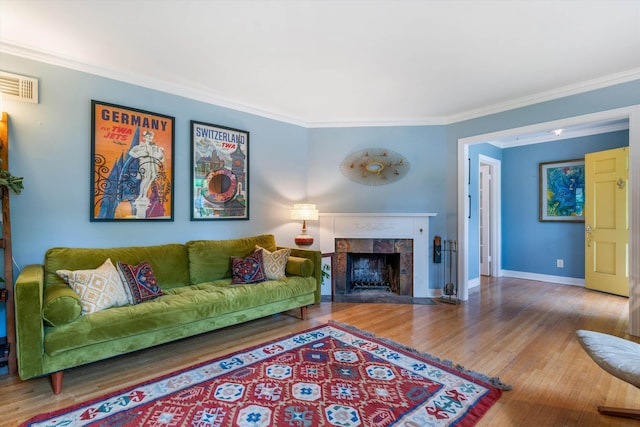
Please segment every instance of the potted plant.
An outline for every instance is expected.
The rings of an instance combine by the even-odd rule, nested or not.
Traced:
[[[20,194],[23,189],[23,177],[16,177],[12,175],[9,171],[2,169],[1,160],[0,161],[0,188],[4,189],[5,187],[16,194]]]

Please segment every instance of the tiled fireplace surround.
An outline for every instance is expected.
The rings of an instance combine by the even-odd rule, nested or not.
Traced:
[[[347,279],[347,253],[400,253],[400,294],[421,298],[430,297],[428,278],[429,254],[429,238],[428,219],[436,214],[429,213],[407,214],[401,213],[395,214],[328,213],[320,215],[320,248],[323,253],[333,253],[335,265],[333,269],[334,294],[345,294]]]
[[[376,239],[366,238],[352,239],[336,238],[334,263],[336,263],[334,270],[334,294],[344,294],[348,293],[348,262],[349,254],[399,254],[400,262],[398,275],[399,277],[398,295],[413,296],[413,239]]]

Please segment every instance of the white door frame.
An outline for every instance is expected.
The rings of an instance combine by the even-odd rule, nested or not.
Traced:
[[[469,206],[467,202],[469,193],[467,184],[469,177],[468,154],[470,145],[533,132],[544,131],[598,121],[624,119],[629,120],[630,172],[630,240],[629,244],[630,258],[630,287],[629,310],[630,314],[629,331],[631,335],[640,336],[640,104],[627,107],[531,125],[458,139],[458,239],[459,261],[458,266],[459,288],[459,297],[463,300],[468,300],[468,247],[469,229],[468,224]]]
[[[479,154],[479,165],[484,163],[490,165],[491,169],[490,192],[491,196],[489,209],[491,214],[489,219],[490,223],[490,257],[491,261],[490,268],[490,276],[499,278],[501,269],[501,161],[491,157]]]

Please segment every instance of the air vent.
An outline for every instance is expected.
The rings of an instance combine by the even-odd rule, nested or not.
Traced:
[[[38,79],[23,76],[2,71],[0,71],[0,92],[2,93],[3,97],[17,99],[25,102],[38,103]]]

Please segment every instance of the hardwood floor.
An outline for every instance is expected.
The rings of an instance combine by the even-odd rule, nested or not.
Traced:
[[[604,372],[581,349],[575,337],[576,329],[589,329],[628,338],[628,299],[590,291],[578,287],[506,278],[483,280],[482,286],[471,293],[470,300],[459,305],[414,305],[323,303],[309,308],[306,321],[296,318],[298,312],[273,316],[176,342],[66,371],[62,393],[56,396],[52,394],[48,377],[22,381],[18,377],[0,376],[0,426],[14,426],[35,415],[78,403],[163,374],[237,350],[332,320],[354,326],[444,359],[449,359],[470,369],[500,378],[513,386],[513,390],[504,392],[502,397],[479,422],[477,426],[639,426],[640,422],[600,415],[595,408],[599,405],[640,408],[640,390]],[[631,337],[637,343],[640,339]]]

